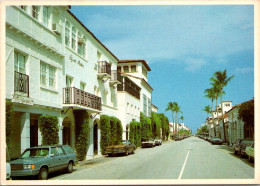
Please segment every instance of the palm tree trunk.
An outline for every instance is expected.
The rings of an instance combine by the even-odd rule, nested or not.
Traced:
[[[173,124],[174,126],[174,120],[173,111],[172,114]],[[176,130],[176,129],[175,128],[175,130]],[[174,131],[173,130],[173,132],[174,132]]]
[[[214,127],[214,134],[216,137],[216,126],[214,124],[213,111],[213,98],[212,101],[211,109],[212,119],[212,123]]]
[[[222,102],[222,88],[221,90],[221,106],[222,116],[223,126],[224,138],[224,142],[226,142],[226,136],[225,129],[224,116]]]

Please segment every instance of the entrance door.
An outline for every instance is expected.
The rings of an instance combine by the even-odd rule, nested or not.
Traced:
[[[71,146],[70,133],[70,125],[71,123],[69,118],[65,118],[63,121],[63,134],[62,132],[63,138],[63,143],[64,145],[68,145]]]
[[[30,119],[30,147],[33,147],[38,146],[38,120],[36,119]]]
[[[94,126],[93,134],[94,133],[93,135],[94,137],[94,155],[97,155],[98,153],[98,125],[95,121]]]

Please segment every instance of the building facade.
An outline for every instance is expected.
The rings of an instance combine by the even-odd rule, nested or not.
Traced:
[[[99,122],[100,114],[104,114],[112,116],[117,116],[117,66],[118,60],[69,10],[70,6],[7,6],[6,12],[6,98],[12,101],[14,105],[15,117],[13,130],[14,138],[13,158],[18,157],[25,148],[41,145],[41,135],[38,125],[38,118],[42,115],[50,115],[58,117],[59,129],[59,144],[68,144],[75,149],[77,127],[75,121],[75,113],[88,113],[90,130],[89,135],[88,158],[101,153],[99,145],[100,137]]]
[[[140,121],[140,111],[147,117],[151,117],[152,107],[152,93],[153,89],[148,83],[148,71],[152,71],[145,60],[119,60],[117,69],[120,74],[120,80],[121,84],[118,87],[118,103],[119,103],[118,107],[119,113],[118,111],[118,116],[122,123],[123,127],[123,139],[128,139],[129,131],[129,125],[131,121]]]

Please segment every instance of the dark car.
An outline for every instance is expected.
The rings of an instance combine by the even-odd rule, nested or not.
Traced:
[[[246,147],[251,145],[253,145],[251,144],[255,142],[251,139],[237,139],[233,146],[234,152],[234,154],[238,154],[242,157],[244,155],[246,155]]]
[[[141,146],[143,147],[141,148],[151,147],[155,147],[155,144],[154,139],[149,139],[149,140],[142,142]]]
[[[41,146],[37,147],[27,148],[19,158],[10,162],[11,166],[11,177],[24,176],[33,176],[38,175],[38,179],[45,180],[48,178],[49,173],[61,170],[67,170],[70,174],[73,170],[73,166],[78,162],[76,158],[76,154],[69,145],[54,145],[52,146]]]
[[[118,154],[123,154],[127,155],[131,153],[133,154],[136,149],[136,148],[135,144],[134,144],[127,140],[123,140],[119,145],[113,145],[106,147],[105,152],[108,156],[110,156]]]
[[[221,139],[217,137],[213,137],[212,139],[211,137],[211,143],[213,144],[217,144],[222,145],[223,141],[222,139],[221,141]]]

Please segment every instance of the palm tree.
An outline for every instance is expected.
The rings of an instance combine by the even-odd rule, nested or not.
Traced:
[[[213,88],[208,88],[210,89],[207,89],[204,91],[205,95],[205,97],[209,98],[209,100],[210,98],[212,103],[211,104],[211,110],[212,118],[212,122],[214,126],[214,132],[216,137],[216,127],[214,123],[213,110],[213,102],[215,98],[215,94]]]
[[[204,110],[207,114],[207,118],[208,118],[208,114],[212,113],[211,112],[211,110],[210,105],[208,105],[204,107],[203,112]]]
[[[220,94],[220,86],[214,82],[215,83],[211,83],[214,94],[215,94],[216,104],[217,119],[217,123],[219,124],[219,116],[218,112],[219,114],[218,103],[218,98]],[[221,139],[221,132],[219,129],[219,135]]]
[[[180,121],[181,119],[183,124],[184,117],[182,116],[181,115],[180,119]]]
[[[175,104],[176,102],[175,107],[175,113],[176,119],[175,120],[177,123],[178,113],[182,113],[182,110],[181,112],[180,107],[176,101]],[[178,130],[176,127],[177,131],[178,133]]]
[[[173,113],[175,112],[176,104],[178,103],[174,102],[169,102],[165,111],[166,111],[166,112],[170,110],[172,114],[172,115],[173,125],[174,123],[174,118]],[[176,131],[176,127],[175,125],[175,129]]]
[[[222,101],[223,89],[226,85],[227,86],[231,79],[234,78],[234,75],[233,75],[229,77],[227,77],[226,68],[223,72],[219,71],[215,72],[213,76],[215,76],[210,79],[212,81],[220,87],[220,90],[221,104],[222,118],[223,124],[224,138],[225,143],[226,141],[226,135],[225,130],[224,117]]]

